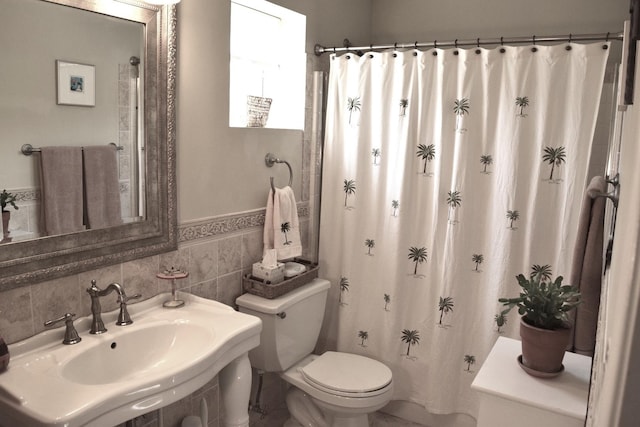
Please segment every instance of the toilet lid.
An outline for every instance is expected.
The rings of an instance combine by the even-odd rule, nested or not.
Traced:
[[[303,377],[309,384],[341,394],[347,393],[367,393],[379,390],[390,384],[392,380],[392,372],[387,366],[380,362],[366,357],[353,354],[336,352],[326,352],[301,369]]]

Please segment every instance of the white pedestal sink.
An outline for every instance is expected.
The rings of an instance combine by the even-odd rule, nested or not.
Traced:
[[[70,426],[112,426],[165,406],[186,397],[203,386],[218,374],[225,411],[224,425],[228,427],[246,427],[249,419],[247,411],[251,382],[251,369],[247,355],[249,350],[259,345],[261,323],[258,318],[240,313],[221,303],[182,293],[186,306],[176,309],[162,308],[162,302],[170,298],[170,294],[162,294],[128,308],[134,323],[127,326],[115,326],[117,311],[102,314],[108,332],[98,335],[89,335],[90,318],[81,318],[74,323],[83,341],[73,345],[62,345],[64,327],[44,332],[21,342],[10,345],[11,361],[8,370],[0,375],[0,427]]]

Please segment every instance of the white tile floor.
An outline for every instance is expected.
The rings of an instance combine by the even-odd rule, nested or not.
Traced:
[[[369,416],[369,423],[370,427],[425,427],[425,426],[407,421],[401,419],[381,412],[377,412]],[[253,427],[281,427],[289,417],[287,409],[279,409],[270,412],[267,416],[261,419],[257,416],[253,415],[251,425]]]
[[[425,427],[425,426],[408,421],[395,417],[391,415],[380,412],[375,413],[370,415],[369,419],[369,423],[370,427]]]

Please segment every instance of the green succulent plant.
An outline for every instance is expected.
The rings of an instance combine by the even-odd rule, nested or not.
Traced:
[[[519,296],[515,298],[499,298],[500,303],[508,307],[500,313],[505,316],[512,308],[517,306],[519,314],[523,316],[523,320],[534,327],[550,330],[561,329],[569,326],[569,320],[568,313],[580,303],[581,293],[574,287],[562,284],[563,276],[558,276],[555,280],[551,281],[551,266],[534,266],[529,280],[521,273],[516,278],[522,290]]]
[[[8,205],[11,205],[14,209],[18,210],[19,209],[17,205],[15,204],[16,198],[16,196],[11,193],[6,191],[6,189],[3,189],[2,193],[0,193],[0,210],[3,212],[9,211],[6,209]]]

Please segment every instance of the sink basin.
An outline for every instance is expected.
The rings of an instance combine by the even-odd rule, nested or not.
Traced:
[[[186,294],[180,297],[186,301],[185,306],[177,309],[162,308],[162,303],[170,298],[170,294],[163,294],[129,307],[134,324],[126,326],[115,326],[117,311],[102,314],[108,331],[99,335],[89,335],[90,318],[79,319],[74,323],[83,341],[74,345],[62,345],[63,328],[44,332],[21,342],[10,345],[11,360],[8,371],[0,375],[0,426],[96,426],[115,425],[179,400],[199,389],[236,360],[258,345],[261,326],[260,319],[240,313],[221,303]]]
[[[191,323],[167,323],[163,322],[134,330],[119,337],[102,342],[68,360],[61,370],[61,376],[74,383],[91,385],[106,384],[122,381],[128,379],[142,378],[152,375],[154,371],[170,369],[181,366],[187,360],[204,352],[203,343],[214,341],[215,335],[212,329]]]

